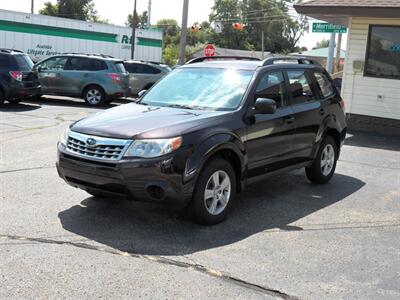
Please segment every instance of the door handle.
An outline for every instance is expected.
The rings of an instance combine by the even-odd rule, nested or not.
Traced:
[[[284,118],[285,122],[288,124],[290,124],[294,122],[295,120],[296,119],[292,116],[287,116],[285,117]]]
[[[322,107],[319,112],[320,112],[320,115],[324,115],[325,113],[325,111]]]

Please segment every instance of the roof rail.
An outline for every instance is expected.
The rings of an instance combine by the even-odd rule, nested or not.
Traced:
[[[260,61],[260,59],[252,57],[234,56],[212,56],[210,57],[200,57],[189,60],[186,64],[200,63],[201,62],[213,60],[239,60],[256,61]]]
[[[24,53],[23,51],[15,49],[4,48],[0,48],[0,52],[7,53],[16,52],[20,53]]]
[[[322,65],[316,60],[305,57],[287,56],[276,56],[274,57],[270,57],[264,60],[262,66],[272,65],[277,61],[295,61],[299,64],[308,64],[320,66]]]
[[[100,54],[81,53],[70,52],[66,52],[61,54],[70,55],[75,55],[90,56],[94,56],[106,58],[116,58],[110,55]]]

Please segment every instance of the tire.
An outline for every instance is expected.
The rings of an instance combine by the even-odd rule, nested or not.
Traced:
[[[5,100],[5,97],[3,92],[0,88],[0,105],[1,107],[4,102]]]
[[[310,167],[306,167],[306,174],[309,180],[312,182],[320,184],[327,183],[332,177],[335,171],[338,155],[338,145],[332,137],[328,135],[324,139],[321,144],[316,157],[313,163]]]
[[[208,162],[203,169],[198,178],[192,200],[189,206],[189,210],[194,220],[203,225],[213,225],[219,223],[225,219],[233,203],[236,196],[236,178],[234,170],[229,162],[221,158],[215,158]],[[217,185],[215,187],[215,180],[218,180]],[[222,186],[223,182],[226,187]],[[227,178],[229,181],[225,181]]]
[[[24,99],[10,99],[7,101],[11,104],[18,104]]]
[[[104,90],[100,87],[95,85],[91,85],[91,86],[86,87],[83,93],[83,96],[86,103],[90,106],[101,106],[105,104],[106,104],[106,99]]]

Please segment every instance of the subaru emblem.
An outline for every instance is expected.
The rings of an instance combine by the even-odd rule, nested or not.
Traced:
[[[86,144],[91,147],[94,147],[96,144],[96,140],[92,138],[88,138],[86,141]]]

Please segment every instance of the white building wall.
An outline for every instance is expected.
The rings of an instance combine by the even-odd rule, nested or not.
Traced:
[[[400,80],[390,79],[383,79],[363,76],[363,71],[359,72],[353,70],[353,61],[361,61],[365,63],[365,59],[367,47],[367,42],[369,25],[400,25],[400,18],[396,19],[362,18],[355,17],[350,20],[347,46],[346,59],[343,81],[342,94],[346,104],[346,112],[348,113],[387,118],[400,120]],[[378,96],[383,96],[383,100],[378,99]]]

